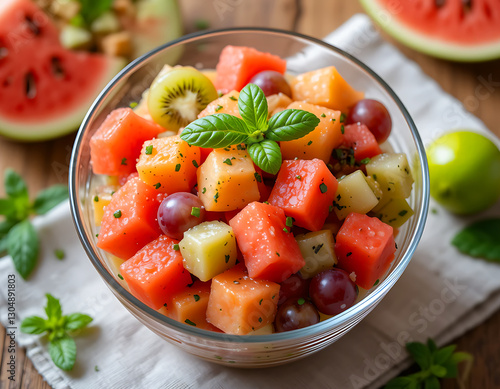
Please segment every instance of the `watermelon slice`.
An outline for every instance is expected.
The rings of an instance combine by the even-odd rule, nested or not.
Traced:
[[[467,62],[491,60],[500,57],[500,8],[497,0],[400,0],[396,2],[392,0],[360,0],[366,10],[385,31],[403,43],[416,50],[441,58]]]
[[[68,51],[60,45],[57,30],[48,17],[30,0],[1,0],[0,5],[0,134],[17,140],[36,141],[53,138],[70,132],[76,129],[93,101],[108,82],[125,64],[123,59],[88,53]]]

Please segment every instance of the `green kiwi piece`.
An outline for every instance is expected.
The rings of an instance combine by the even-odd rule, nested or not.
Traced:
[[[168,130],[176,131],[181,127],[185,126],[197,119],[198,114],[212,101],[218,97],[217,91],[211,81],[199,71],[192,67],[174,67],[169,70],[155,79],[150,88],[148,99],[148,106],[149,112],[154,121]]]

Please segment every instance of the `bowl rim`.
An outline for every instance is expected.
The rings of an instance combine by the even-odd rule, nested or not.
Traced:
[[[413,120],[402,102],[389,85],[368,66],[354,56],[335,46],[319,39],[300,33],[281,29],[258,27],[232,27],[194,32],[168,42],[134,60],[121,70],[107,85],[98,96],[87,113],[78,131],[72,150],[69,173],[70,206],[74,224],[79,238],[94,267],[114,294],[117,293],[135,307],[160,324],[190,336],[200,337],[210,341],[251,344],[296,340],[308,336],[317,336],[332,328],[339,327],[352,318],[374,307],[392,287],[402,274],[408,265],[422,236],[427,218],[429,205],[429,174],[424,145]],[[346,58],[370,75],[391,97],[403,116],[412,134],[421,168],[422,204],[420,213],[415,215],[417,219],[415,230],[407,249],[399,263],[378,286],[376,290],[366,296],[346,311],[314,325],[297,330],[267,335],[234,335],[209,331],[190,326],[167,317],[141,302],[115,280],[103,265],[95,252],[83,226],[82,214],[78,202],[79,197],[77,185],[79,158],[84,133],[92,118],[115,85],[116,85],[151,57],[173,46],[219,35],[226,35],[231,33],[256,33],[278,35],[289,38],[298,39],[334,52]]]

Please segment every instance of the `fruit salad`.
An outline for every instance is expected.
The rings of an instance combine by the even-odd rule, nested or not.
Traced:
[[[118,280],[140,301],[163,314],[188,326],[235,335],[264,334],[294,330],[312,325],[348,310],[370,289],[376,286],[388,272],[397,249],[395,237],[399,229],[414,213],[406,199],[411,195],[413,180],[406,154],[384,151],[392,129],[391,117],[382,102],[365,98],[363,91],[355,90],[333,66],[293,75],[286,72],[286,60],[248,47],[227,46],[222,50],[216,69],[200,71],[188,66],[165,66],[139,101],[111,112],[90,139],[92,172],[103,178],[92,197],[97,233],[97,246],[107,253],[110,265]]]

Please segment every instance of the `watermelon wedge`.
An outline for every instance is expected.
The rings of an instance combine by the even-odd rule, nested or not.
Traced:
[[[60,45],[57,30],[48,17],[30,0],[1,0],[0,5],[0,134],[10,138],[25,141],[40,141],[63,135],[76,129],[83,119],[92,102],[107,83],[125,64],[124,59],[83,52],[75,52],[69,51]]]
[[[498,0],[401,0],[397,1],[389,0],[360,0],[368,14],[389,34],[411,48],[439,58],[468,62],[485,61],[500,57],[500,9]]]

